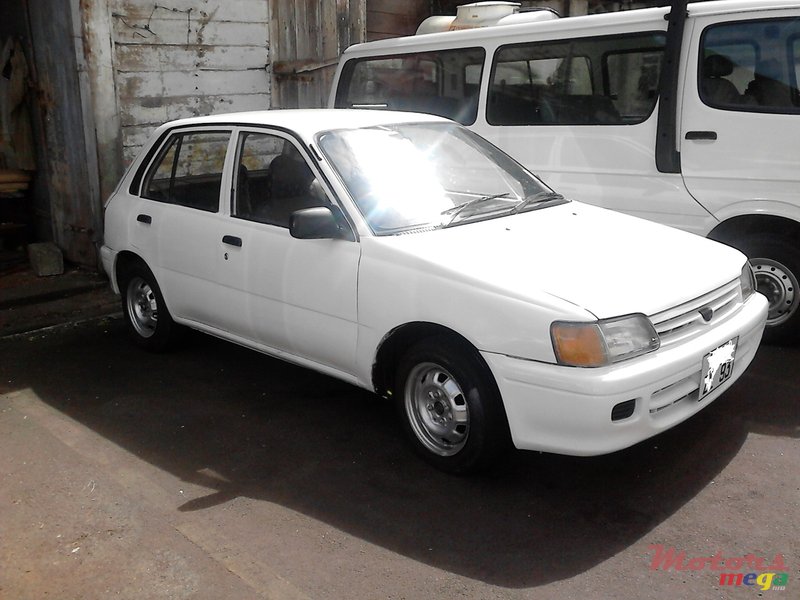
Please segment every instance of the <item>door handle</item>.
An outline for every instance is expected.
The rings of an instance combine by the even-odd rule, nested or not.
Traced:
[[[242,239],[238,237],[229,235],[225,235],[222,239],[222,242],[225,244],[237,247],[242,247]]]
[[[685,135],[685,140],[717,140],[717,132],[713,131],[688,131]]]
[[[137,221],[148,225],[152,223],[152,218],[150,215],[144,214],[139,214],[137,217]]]

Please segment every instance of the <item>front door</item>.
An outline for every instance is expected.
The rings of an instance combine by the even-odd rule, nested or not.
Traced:
[[[298,143],[283,133],[260,130],[238,132],[229,214],[217,234],[220,241],[219,298],[227,297],[237,304],[237,310],[230,313],[231,321],[227,325],[232,333],[280,352],[284,352],[341,370],[352,370],[357,336],[357,279],[360,243],[338,239],[302,240],[293,238],[288,231],[292,212],[299,209],[330,204],[332,195],[325,187],[317,167]]]

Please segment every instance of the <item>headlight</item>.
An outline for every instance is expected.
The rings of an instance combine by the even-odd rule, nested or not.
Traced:
[[[749,262],[746,262],[742,268],[740,276],[740,282],[743,300],[747,300],[756,290],[756,284],[754,274]]]
[[[584,367],[597,367],[617,362],[656,350],[660,345],[660,340],[652,324],[647,317],[641,314],[634,314],[625,316],[588,323],[557,321],[551,325],[551,337],[555,354],[559,364]]]

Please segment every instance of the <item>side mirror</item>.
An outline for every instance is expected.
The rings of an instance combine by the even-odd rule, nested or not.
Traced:
[[[289,231],[292,237],[300,239],[342,239],[354,241],[354,237],[351,230],[339,208],[335,206],[300,209],[293,212],[290,217]]]

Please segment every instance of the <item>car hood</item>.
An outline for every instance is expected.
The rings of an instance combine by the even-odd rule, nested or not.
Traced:
[[[394,251],[393,263],[412,262],[441,277],[465,280],[474,286],[490,288],[512,296],[534,302],[547,296],[558,298],[590,312],[600,319],[635,313],[654,314],[697,297],[737,278],[746,259],[737,250],[692,234],[579,202],[571,202],[515,215],[469,223],[444,229],[378,238]]]

